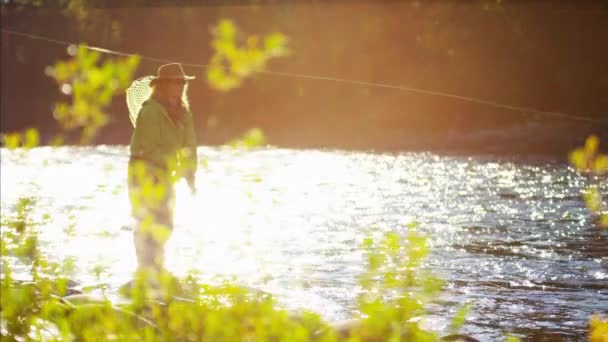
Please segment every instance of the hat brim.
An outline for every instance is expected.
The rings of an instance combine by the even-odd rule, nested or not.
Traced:
[[[185,76],[181,77],[183,76],[169,77],[159,77],[157,76],[152,78],[153,81],[172,80],[184,80],[188,81],[189,80],[193,80],[197,78],[194,76],[183,75]]]
[[[186,75],[182,77],[153,77],[148,85],[153,86],[159,82],[175,80],[189,81],[194,79],[197,77],[191,76],[186,76]]]

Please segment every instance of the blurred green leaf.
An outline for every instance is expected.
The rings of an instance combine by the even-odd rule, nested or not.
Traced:
[[[218,37],[219,38],[223,40],[229,40],[227,41],[234,40],[236,37],[237,31],[236,27],[232,21],[230,20],[224,19],[219,22],[219,23],[216,28],[216,33]]]
[[[264,45],[265,51],[269,56],[276,57],[283,56],[287,54],[287,37],[281,33],[274,33],[265,37],[264,41]]]
[[[450,325],[450,330],[452,334],[453,334],[457,333],[464,323],[466,319],[466,317],[470,311],[471,307],[471,305],[467,303],[467,304],[462,305],[458,310],[455,316],[454,316]]]
[[[608,228],[608,214],[601,214],[599,220],[598,225],[602,228]]]
[[[25,140],[24,144],[26,148],[32,148],[38,146],[40,141],[38,130],[33,128],[31,128],[26,130],[25,135]]]
[[[88,143],[94,138],[99,130],[108,123],[108,115],[103,111],[113,96],[123,91],[129,85],[139,61],[139,56],[130,56],[125,58],[107,59],[100,66],[102,54],[91,50],[82,45],[75,49],[74,57],[64,62],[57,62],[48,74],[56,80],[63,91],[70,89],[72,103],[60,102],[55,105],[54,116],[64,130],[81,129],[81,143]]]
[[[596,188],[588,188],[584,193],[584,197],[586,204],[590,211],[594,212],[598,212],[601,208],[602,201],[602,197],[598,189]]]
[[[9,149],[14,149],[19,147],[20,146],[21,138],[21,134],[16,132],[14,133],[3,134],[3,142],[5,146]]]
[[[586,157],[585,150],[581,148],[578,148],[570,153],[569,158],[572,165],[578,170],[584,170],[586,166]]]
[[[599,144],[599,138],[594,135],[590,135],[586,140],[584,150],[587,155],[593,155],[597,152]]]
[[[211,59],[207,72],[207,80],[211,87],[221,91],[228,91],[240,85],[244,79],[256,72],[261,71],[269,59],[286,55],[286,44],[287,40],[284,35],[277,33],[264,37],[264,49],[259,49],[259,44],[260,38],[256,35],[249,36],[245,37],[243,43],[239,45],[239,33],[237,27],[229,20],[222,20],[211,30],[214,35],[211,45],[214,50],[214,54]]]
[[[575,168],[580,171],[590,172],[591,174],[602,175],[608,171],[608,155],[600,154],[598,150],[599,144],[599,137],[592,135],[586,139],[584,148],[578,148],[570,153],[570,161]],[[583,197],[588,208],[591,212],[599,215],[598,226],[603,228],[608,226],[605,217],[607,209],[600,192],[600,177],[594,178],[587,178],[593,182],[583,191]]]
[[[608,172],[608,155],[599,155],[595,160],[593,168],[593,172],[600,174],[607,172]]]
[[[589,342],[604,342],[608,341],[608,318],[602,316],[598,314],[595,314],[590,317],[589,322],[590,331],[589,338]]]

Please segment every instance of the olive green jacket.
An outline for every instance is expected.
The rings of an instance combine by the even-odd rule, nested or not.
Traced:
[[[135,128],[131,138],[130,148],[131,158],[135,160],[142,160],[159,167],[172,171],[180,165],[189,167],[183,175],[190,179],[194,177],[196,171],[197,161],[196,149],[197,144],[192,115],[190,111],[185,112],[183,124],[173,122],[170,118],[168,113],[160,103],[152,98],[144,102],[137,118]]]

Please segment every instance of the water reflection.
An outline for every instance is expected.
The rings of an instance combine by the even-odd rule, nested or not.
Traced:
[[[363,268],[360,244],[366,233],[402,229],[404,224],[417,219],[432,237],[433,254],[427,265],[448,280],[448,292],[427,320],[437,327],[447,326],[446,319],[464,300],[473,302],[472,312],[464,331],[482,339],[494,340],[507,331],[522,332],[531,336],[562,336],[575,340],[585,329],[588,316],[594,311],[608,312],[608,233],[594,229],[579,195],[585,181],[563,165],[481,157],[446,157],[429,154],[381,154],[328,151],[301,151],[266,149],[249,152],[205,148],[199,149],[200,159],[208,158],[207,167],[200,170],[197,196],[191,196],[184,183],[177,186],[176,230],[167,246],[167,266],[179,276],[195,269],[205,281],[234,276],[239,282],[274,293],[288,307],[313,309],[334,320],[351,316],[357,291],[356,278]],[[55,259],[75,258],[77,270],[76,278],[86,283],[106,282],[115,287],[129,278],[135,266],[126,182],[126,147],[66,148],[39,148],[27,152],[2,150],[1,204],[2,218],[9,217],[18,198],[34,197],[37,204],[31,218],[39,227],[46,251]],[[92,269],[103,270],[102,280],[90,275]]]

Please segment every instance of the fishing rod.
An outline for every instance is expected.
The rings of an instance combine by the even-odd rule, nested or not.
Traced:
[[[553,117],[563,119],[597,124],[608,126],[608,120],[602,120],[556,111],[545,111],[529,107],[511,105],[483,99],[474,97],[470,97],[456,94],[406,86],[383,83],[315,75],[273,71],[269,70],[262,70],[257,73],[283,77],[305,79],[321,81],[328,81],[338,83],[370,87],[389,89],[454,99],[501,109],[505,109],[513,112],[535,114]],[[197,68],[208,68],[207,64],[189,63],[179,62],[172,60],[159,58],[146,55],[115,50],[83,44],[80,44],[84,47],[90,50],[108,54],[127,57],[132,56],[138,56],[142,59],[160,63],[179,63],[185,66]],[[2,32],[13,35],[25,37],[32,39],[46,41],[51,43],[69,46],[78,45],[75,43],[46,37],[34,34],[21,32],[2,28]]]

